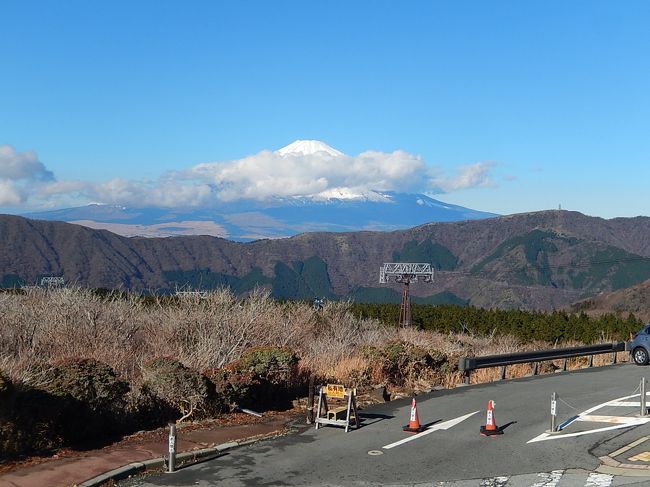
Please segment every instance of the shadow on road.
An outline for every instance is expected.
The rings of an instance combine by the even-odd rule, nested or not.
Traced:
[[[424,429],[430,428],[429,427],[438,423],[442,421],[440,418],[439,420],[437,420],[424,424],[423,424],[420,426]]]
[[[359,413],[359,418],[361,423],[365,426],[369,425],[388,419],[392,419],[395,417],[391,415],[369,413]],[[368,419],[373,420],[368,422]]]
[[[517,423],[517,421],[512,421],[510,422],[505,424],[499,427],[498,426],[498,431],[502,432],[508,427],[512,425]]]
[[[183,461],[181,464],[176,467],[175,471],[181,470],[186,468],[213,460],[217,458],[224,457],[229,455],[229,453],[223,452],[218,452],[213,455],[208,456],[196,459],[191,458]],[[164,468],[167,469],[167,464],[165,460]]]

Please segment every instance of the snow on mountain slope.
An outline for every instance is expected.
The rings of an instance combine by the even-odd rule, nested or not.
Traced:
[[[315,140],[297,140],[275,152],[283,156],[300,155],[309,155],[323,153],[335,157],[344,156],[344,154],[323,142]]]
[[[263,202],[252,200],[242,200],[207,208],[126,208],[104,205],[94,205],[28,214],[29,218],[72,222],[95,228],[103,228],[124,235],[157,236],[203,234],[225,237],[233,240],[244,241],[262,238],[274,238],[291,236],[301,232],[320,231],[397,230],[432,222],[473,220],[492,217],[496,215],[445,203],[421,194],[370,191],[355,197],[349,194],[330,194],[328,198],[320,198],[313,196],[276,198]]]

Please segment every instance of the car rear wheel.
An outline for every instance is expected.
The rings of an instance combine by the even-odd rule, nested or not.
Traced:
[[[648,364],[649,358],[648,352],[643,348],[642,347],[638,347],[633,350],[633,358],[634,362],[638,365],[644,365]]]

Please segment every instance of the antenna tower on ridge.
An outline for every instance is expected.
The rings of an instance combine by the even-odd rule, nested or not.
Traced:
[[[426,263],[384,263],[380,270],[380,275],[379,282],[383,284],[389,282],[391,279],[399,283],[403,283],[402,300],[401,298],[399,324],[401,326],[411,326],[410,283],[420,280],[426,283],[432,283],[434,271],[430,264]]]

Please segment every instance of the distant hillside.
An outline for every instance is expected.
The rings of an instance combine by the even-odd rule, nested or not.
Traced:
[[[567,211],[545,211],[472,221],[426,224],[412,229],[388,232],[308,233],[289,238],[239,243],[214,237],[196,236],[159,238],[123,237],[107,232],[59,222],[37,221],[14,216],[0,216],[0,279],[3,285],[34,283],[43,275],[61,275],[69,282],[85,286],[160,291],[182,288],[203,289],[228,286],[238,293],[245,293],[257,285],[266,287],[278,298],[341,297],[373,302],[399,299],[400,285],[378,285],[378,269],[384,261],[431,262],[437,271],[434,284],[416,283],[411,290],[421,302],[452,302],[487,307],[534,309],[558,309],[603,292],[626,288],[650,279],[650,218],[643,217],[606,220]]]
[[[421,194],[370,191],[354,198],[277,197],[267,201],[243,200],[221,204],[208,208],[130,208],[119,206],[93,204],[85,206],[27,214],[28,218],[74,223],[97,229],[103,229],[125,236],[145,236],[149,237],[203,235],[217,236],[237,241],[249,241],[262,238],[275,238],[291,236],[304,232],[321,231],[352,231],[369,230],[388,231],[407,228],[434,221],[439,222],[459,221],[488,218],[496,215],[442,202]]]
[[[605,293],[579,301],[568,308],[572,311],[577,312],[582,311],[591,316],[599,316],[608,313],[612,313],[625,316],[632,312],[637,318],[647,322],[650,321],[650,279],[640,284],[624,289],[609,293]]]

